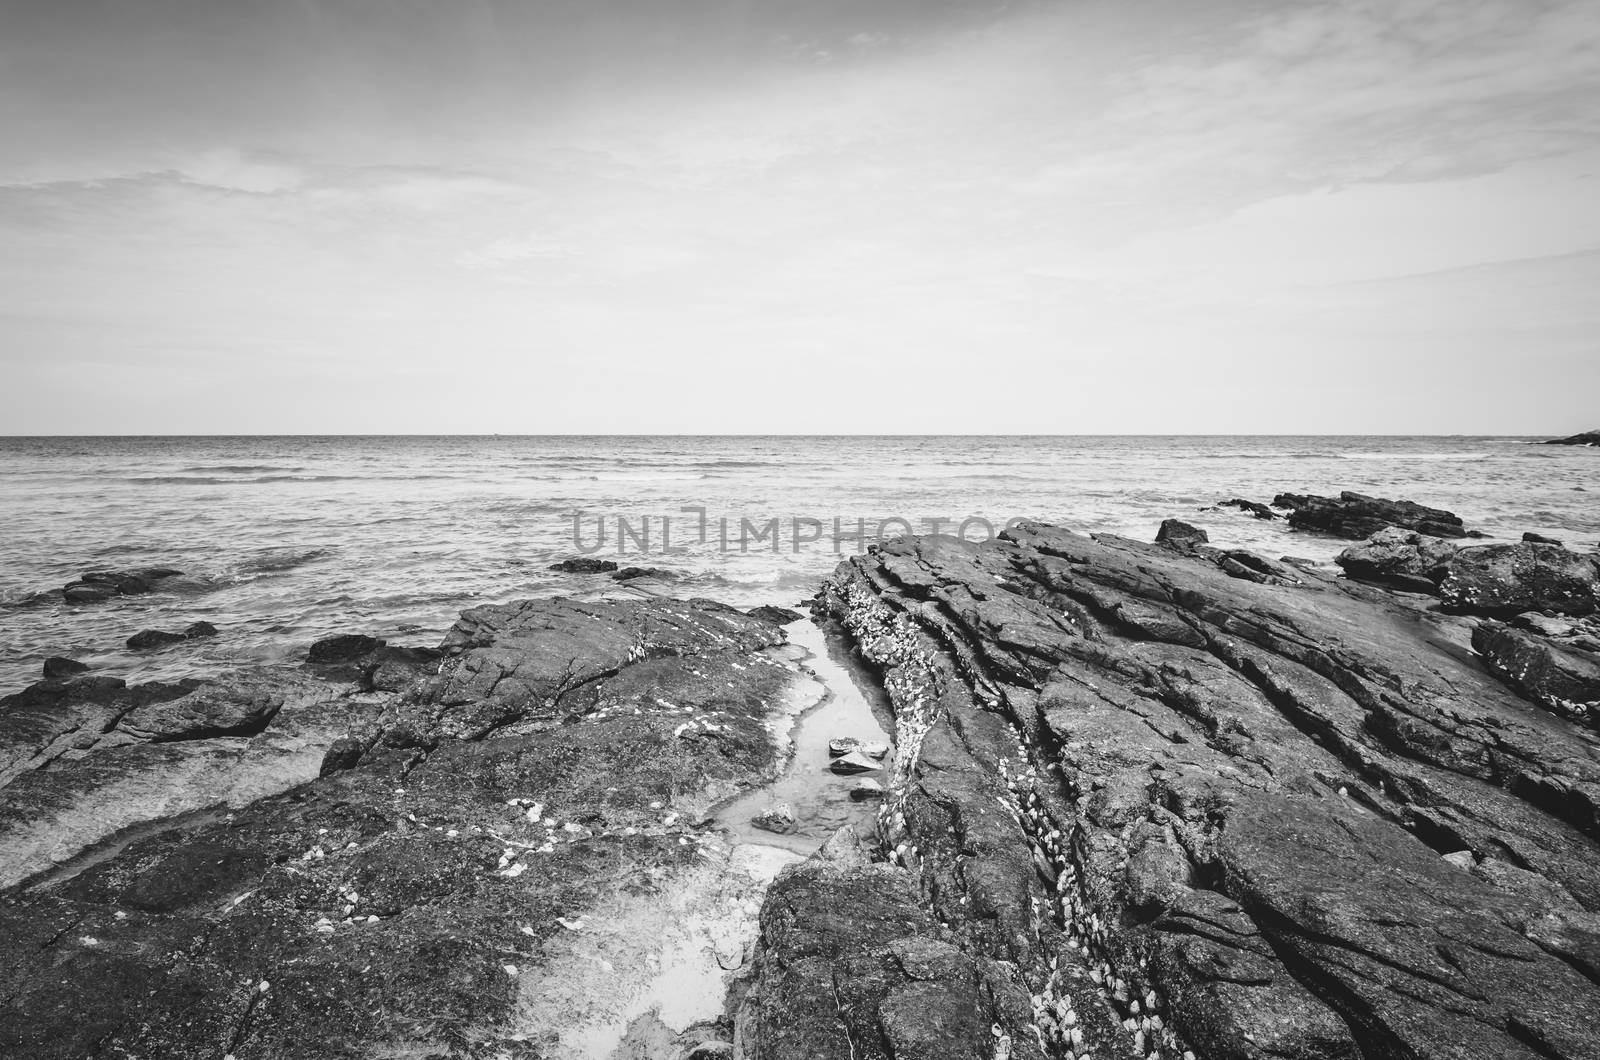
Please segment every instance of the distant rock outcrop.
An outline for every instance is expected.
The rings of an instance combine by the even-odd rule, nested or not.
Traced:
[[[1556,445],[1600,447],[1600,430],[1593,430],[1563,438],[1549,440],[1541,444]]]
[[[1467,530],[1460,517],[1449,511],[1427,507],[1408,500],[1391,500],[1345,491],[1335,498],[1287,493],[1279,494],[1272,502],[1273,507],[1291,509],[1289,524],[1293,529],[1310,530],[1354,540],[1363,540],[1388,527],[1399,527],[1442,538],[1481,536]]]

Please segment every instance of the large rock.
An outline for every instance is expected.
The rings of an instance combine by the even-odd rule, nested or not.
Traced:
[[[1600,430],[1594,430],[1558,439],[1554,439],[1544,442],[1544,444],[1574,446],[1600,446]]]
[[[712,1038],[703,1025],[666,1028],[661,1019],[716,1020],[727,980],[757,932],[753,914],[762,887],[789,854],[730,855],[701,823],[712,805],[776,772],[779,721],[821,694],[815,683],[776,652],[780,630],[715,603],[651,600],[595,604],[547,601],[473,609],[451,631],[443,673],[424,673],[400,694],[366,692],[314,669],[255,670],[151,692],[108,679],[45,683],[0,706],[0,723],[28,720],[11,740],[47,745],[0,783],[0,882],[32,881],[0,893],[0,1055],[22,1059],[95,1055],[248,1060],[390,1055],[579,1056],[610,1042],[650,1042],[655,1054],[675,1056]]]
[[[1600,609],[1600,560],[1553,545],[1523,542],[1514,544],[1480,546],[1461,549],[1448,562],[1438,590],[1447,607],[1459,612],[1506,618],[1525,611],[1547,611],[1571,615],[1587,615]]]
[[[758,986],[746,996],[736,1022],[736,1054],[752,1060],[927,1060],[1004,1056],[1017,1060],[1043,1060],[1044,1055],[1031,1028],[1031,999],[1000,959],[970,952],[940,926],[924,900],[915,874],[894,866],[867,862],[847,844],[830,844],[817,857],[778,876],[762,909]]]
[[[1161,524],[1155,539],[1157,543],[1185,552],[1192,552],[1197,546],[1209,543],[1209,535],[1205,530],[1176,519],[1166,519]]]
[[[1365,541],[1344,550],[1335,560],[1348,576],[1358,580],[1388,585],[1414,592],[1435,593],[1444,577],[1449,563],[1460,547],[1453,541],[1396,527],[1387,527]]]
[[[1460,517],[1448,511],[1427,507],[1408,500],[1392,500],[1343,491],[1337,498],[1283,493],[1274,498],[1272,507],[1292,509],[1289,519],[1291,528],[1321,532],[1353,540],[1365,539],[1388,527],[1400,527],[1443,539],[1478,536],[1466,530]]]
[[[1051,1055],[1201,1057],[1213,1060],[1391,1057],[1461,1060],[1600,1058],[1594,1027],[1600,988],[1582,969],[1600,907],[1600,746],[1585,729],[1516,695],[1472,655],[1469,624],[1353,581],[1309,576],[1298,584],[1233,577],[1208,558],[1029,523],[981,546],[946,537],[904,538],[841,565],[819,600],[850,629],[864,657],[879,669],[896,715],[894,776],[881,818],[891,863],[909,872],[946,941],[966,960],[999,959],[1034,1007],[1031,1020]],[[881,972],[865,958],[832,966],[839,998],[882,996]],[[805,996],[787,969],[765,965],[758,996]],[[877,918],[849,916],[846,902],[837,935]],[[815,1055],[849,1055],[824,1042]]]

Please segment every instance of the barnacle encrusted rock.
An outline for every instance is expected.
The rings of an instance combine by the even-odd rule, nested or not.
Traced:
[[[1378,589],[1309,572],[1298,582],[1231,577],[1215,557],[1028,524],[981,546],[946,537],[905,538],[843,563],[819,597],[879,670],[897,713],[896,758],[879,821],[900,876],[885,875],[884,896],[910,879],[932,918],[931,933],[971,967],[997,967],[1031,1002],[1024,1025],[995,1018],[1010,1055],[1229,1059],[1401,1057],[1460,1060],[1600,1058],[1600,989],[1592,975],[1594,915],[1600,910],[1600,744],[1592,730],[1520,697],[1471,653],[1472,622],[1434,612]],[[811,1057],[845,1057],[892,1023],[881,986],[882,946],[834,967],[832,989],[863,1004],[838,1008],[850,1041],[817,1043]],[[767,931],[768,973],[756,989],[771,1012],[810,988],[792,978],[793,944]]]

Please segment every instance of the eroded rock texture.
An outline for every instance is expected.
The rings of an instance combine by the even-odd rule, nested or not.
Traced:
[[[816,886],[863,912],[798,943],[780,921],[766,921],[760,1005],[821,1012],[828,978],[794,971],[815,953],[831,957],[838,1016],[849,1036],[815,1040],[807,1056],[997,1056],[1472,1060],[1599,1057],[1600,741],[1592,730],[1520,697],[1472,655],[1472,621],[1428,612],[1381,590],[1307,572],[1254,579],[1219,558],[1030,524],[981,546],[938,536],[894,542],[843,564],[818,599],[853,632],[863,655],[878,666],[897,713],[897,759],[882,822],[894,863],[907,871],[863,892],[865,877],[819,872]],[[990,1043],[975,1043],[959,1021],[945,1037],[950,1050],[911,1053],[888,1043],[906,970],[893,960],[900,927],[935,941],[975,986],[947,1011],[993,1017]],[[801,908],[797,877],[786,877],[785,908]],[[1008,1007],[1013,988],[1029,996],[1025,1015]],[[750,1056],[798,1055],[772,1042]]]
[[[132,689],[91,677],[39,686],[0,705],[8,784],[0,788],[0,866],[11,889],[0,893],[0,1055],[10,1058],[81,1057],[252,1058],[409,1056],[560,1057],[587,1055],[581,1035],[604,1032],[678,1049],[659,1019],[630,1009],[660,971],[664,933],[754,905],[758,877],[716,872],[701,819],[712,802],[769,774],[778,759],[771,714],[802,676],[770,650],[784,639],[779,627],[717,604],[660,600],[587,604],[556,600],[466,611],[431,666],[355,638],[321,648],[311,669],[248,671],[212,682]],[[421,667],[400,694],[328,676],[342,666],[370,677],[373,657]],[[743,961],[741,940],[718,936],[712,973]]]

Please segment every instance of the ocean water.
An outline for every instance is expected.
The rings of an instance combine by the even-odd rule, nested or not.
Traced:
[[[667,568],[683,576],[670,590],[739,604],[796,604],[862,538],[939,528],[978,540],[1016,516],[1150,539],[1163,517],[1178,516],[1208,529],[1215,543],[1328,561],[1346,544],[1208,506],[1235,496],[1265,501],[1281,491],[1333,493],[1345,488],[1448,508],[1494,536],[1513,539],[1530,529],[1587,547],[1600,541],[1600,452],[1493,437],[616,437],[492,437],[0,438],[0,692],[34,681],[46,655],[69,655],[131,680],[172,679],[249,662],[294,659],[318,636],[363,631],[404,643],[433,644],[463,607],[521,597],[587,592],[614,584],[603,577],[552,573],[550,563],[586,551],[621,563]],[[69,607],[57,591],[82,571],[160,565],[188,574],[180,590]],[[202,618],[219,626],[221,636],[146,655],[128,652],[122,643],[141,628],[177,629]]]

